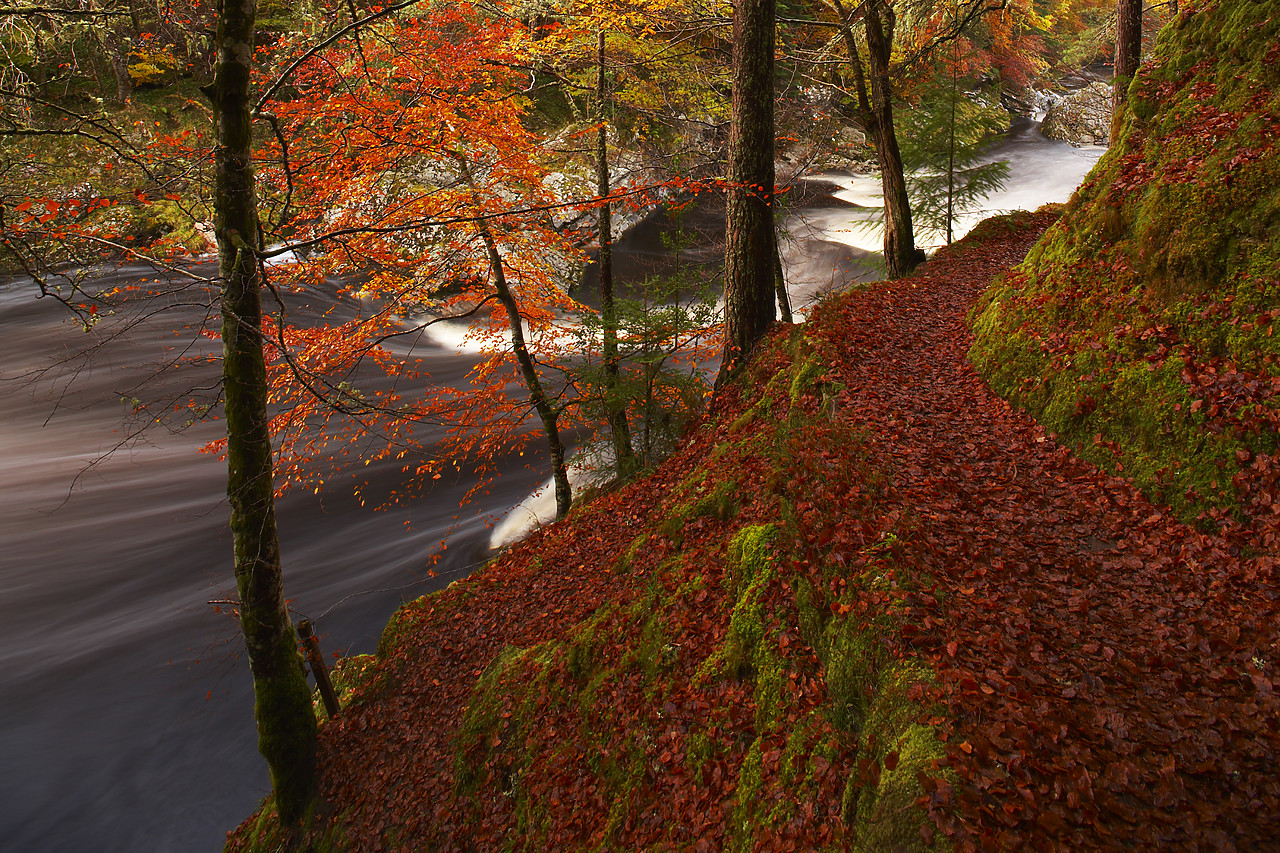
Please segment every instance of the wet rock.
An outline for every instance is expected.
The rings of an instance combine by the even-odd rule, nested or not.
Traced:
[[[1000,92],[1000,103],[1003,108],[1012,115],[1017,115],[1027,117],[1033,117],[1039,108],[1038,97],[1039,93],[1028,89],[1014,91],[1003,88]]]
[[[1082,87],[1056,99],[1049,105],[1040,131],[1048,138],[1066,141],[1074,145],[1108,144],[1112,112],[1112,89],[1108,83],[1093,81]]]

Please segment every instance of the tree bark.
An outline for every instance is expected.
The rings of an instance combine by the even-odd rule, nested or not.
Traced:
[[[228,493],[240,614],[254,685],[259,749],[268,764],[281,822],[287,826],[298,825],[318,799],[316,744],[317,725],[298,645],[283,593],[282,566],[274,512],[273,461],[268,429],[266,376],[261,323],[260,282],[261,266],[254,250],[259,240],[254,174],[251,163],[250,71],[256,14],[256,0],[220,0],[218,6],[217,61],[214,80],[209,91],[216,117],[214,209],[222,293],[223,387],[228,439]]]
[[[618,347],[618,319],[615,301],[612,265],[612,233],[610,204],[605,202],[600,205],[598,216],[599,260],[598,264],[603,334],[603,354],[605,377],[605,406],[618,476],[626,477],[634,473],[638,466],[632,443],[626,400],[621,387],[620,362]],[[598,34],[597,73],[598,117],[599,125],[597,141],[597,191],[600,199],[607,199],[610,193],[610,174],[607,156],[608,105],[605,66],[605,32],[602,28]]]
[[[558,431],[558,415],[545,392],[523,334],[523,320],[517,303],[505,277],[504,265],[495,240],[486,224],[481,223],[478,227],[489,258],[498,297],[507,314],[514,352],[532,403],[540,418],[551,456],[558,519],[565,518],[571,506],[572,495],[565,462],[565,448]]]
[[[793,323],[793,316],[786,284],[785,272],[780,249],[780,245],[775,232],[774,269],[777,306],[781,322],[789,324]]]
[[[775,0],[739,0],[734,11],[731,109],[727,195],[725,279],[725,350],[718,384],[747,357],[775,320],[775,286],[774,273],[775,235],[772,203],[775,185],[773,83],[775,39]]]
[[[880,170],[884,205],[884,255],[889,278],[902,277],[924,260],[924,253],[915,247],[912,217],[905,176],[905,170],[894,127],[890,65],[896,19],[893,9],[885,0],[869,0],[861,6],[863,27],[867,45],[867,62],[865,68],[853,31],[853,18],[840,0],[830,0],[843,21],[842,32],[854,71],[860,118],[874,145]]]
[[[1142,36],[1143,0],[1117,0],[1117,34],[1115,54],[1113,86],[1113,117],[1111,139],[1114,143],[1118,135],[1121,109],[1126,100],[1129,85],[1137,71],[1141,60]]]

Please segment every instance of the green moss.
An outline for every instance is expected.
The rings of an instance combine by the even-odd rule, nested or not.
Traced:
[[[946,752],[932,728],[918,722],[926,708],[910,693],[916,685],[933,681],[930,671],[916,662],[900,660],[884,666],[873,675],[874,688],[864,699],[865,714],[861,733],[859,754],[875,761],[879,772],[870,779],[857,772],[849,774],[842,796],[842,816],[856,842],[854,848],[868,851],[928,848],[921,835],[921,828],[932,824],[928,812],[917,803],[923,793],[919,780],[920,774],[951,778],[948,771],[937,769]]]
[[[650,534],[646,532],[637,536],[620,555],[614,564],[613,568],[616,573],[623,574],[630,572],[635,564],[635,558],[642,550],[648,546],[650,539]]]
[[[685,765],[688,773],[700,785],[704,783],[703,770],[706,764],[715,753],[714,741],[704,733],[691,732],[686,741]]]
[[[933,729],[922,725],[911,725],[895,744],[896,764],[893,769],[882,768],[877,785],[864,787],[857,799],[857,810],[854,826],[855,848],[868,851],[929,849],[933,847],[922,840],[921,828],[933,825],[930,816],[917,802],[924,793],[918,777],[922,772],[940,776],[935,764],[945,757],[945,750]]]
[[[607,843],[624,821],[631,808],[634,794],[643,781],[645,773],[645,759],[643,749],[633,748],[625,753],[621,760],[607,760],[600,773],[603,791],[610,806],[602,834],[601,848],[608,849]]]
[[[727,677],[745,678],[750,676],[756,649],[764,634],[762,593],[774,576],[772,544],[777,530],[773,525],[757,525],[740,529],[729,543],[729,559],[725,574],[725,586],[734,602],[724,644],[700,666],[695,680],[705,682]]]
[[[529,758],[523,743],[526,730],[534,722],[533,699],[545,683],[556,654],[563,651],[558,643],[546,643],[527,649],[505,647],[480,676],[464,711],[455,742],[454,770],[456,790],[461,797],[473,794],[486,779],[495,775],[499,790],[513,795]]]
[[[329,672],[330,678],[339,702],[339,707],[346,708],[351,701],[378,683],[380,678],[377,655],[358,655],[339,659]],[[318,690],[313,693],[313,705],[319,718],[324,706]]]
[[[1277,399],[1258,393],[1237,412],[1207,415],[1203,389],[1185,369],[1219,362],[1207,377],[1239,369],[1262,388],[1280,375],[1280,344],[1273,332],[1280,307],[1280,157],[1272,143],[1280,68],[1260,51],[1239,51],[1240,44],[1274,44],[1280,36],[1280,20],[1258,3],[1213,2],[1162,30],[1155,56],[1133,80],[1118,138],[1017,272],[994,283],[972,314],[975,337],[971,360],[996,391],[1029,412],[1092,461],[1124,475],[1190,521],[1209,509],[1239,510],[1233,479],[1243,460],[1276,447]]]
[[[763,787],[762,742],[759,737],[752,742],[740,766],[737,787],[734,800],[734,809],[727,828],[729,839],[727,849],[731,851],[751,851],[754,838],[756,822],[755,818],[760,806],[759,795]]]
[[[691,496],[683,502],[676,505],[659,527],[661,534],[679,543],[682,539],[684,527],[698,518],[708,518],[726,522],[736,515],[739,507],[738,501],[739,485],[731,480],[714,480],[706,476],[699,483],[688,490]]]
[[[796,406],[799,399],[814,386],[820,376],[827,372],[828,366],[824,363],[817,361],[806,361],[793,371],[792,379],[789,389],[789,399],[792,407]]]
[[[797,626],[803,640],[820,655],[824,654],[826,649],[824,632],[825,618],[825,610],[819,608],[817,594],[812,585],[807,579],[797,576],[793,581],[797,612]]]
[[[574,630],[570,640],[567,644],[567,672],[575,681],[588,682],[599,673],[606,662],[602,649],[610,640],[610,627],[618,612],[616,606],[606,606],[598,611]]]
[[[875,686],[874,676],[879,662],[875,631],[848,619],[832,620],[823,643],[829,717],[833,726],[855,736],[859,733],[866,717],[868,700]]]
[[[249,820],[228,837],[224,850],[236,853],[293,853],[302,849],[310,853],[343,853],[350,850],[352,846],[343,829],[341,816],[318,820],[315,814],[308,815],[304,820],[300,829],[292,833],[285,831],[280,823],[273,797],[268,796]]]
[[[776,639],[770,638],[769,642],[758,643],[753,652],[751,662],[754,675],[753,697],[756,705],[755,720],[755,731],[760,732],[772,731],[781,724],[788,668],[774,650],[776,646]]]

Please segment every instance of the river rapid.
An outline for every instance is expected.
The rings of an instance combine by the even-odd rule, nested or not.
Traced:
[[[269,788],[265,766],[256,752],[250,680],[236,621],[218,601],[234,598],[223,462],[196,449],[219,433],[220,422],[200,423],[179,433],[157,428],[129,441],[128,400],[209,381],[211,365],[155,380],[152,375],[178,352],[211,352],[212,343],[190,335],[209,312],[198,304],[179,305],[107,340],[88,361],[77,354],[92,342],[51,299],[35,300],[29,281],[0,285],[0,606],[0,851],[210,851],[220,849],[227,831],[249,814]],[[498,463],[503,473],[497,487],[460,510],[458,503],[469,484],[466,472],[405,506],[381,513],[363,508],[341,484],[320,495],[292,491],[278,504],[286,586],[296,618],[313,618],[326,652],[369,653],[395,606],[463,576],[488,555],[492,525],[543,483],[546,474],[515,455]],[[851,279],[876,277],[878,234],[861,224],[878,202],[878,178],[833,172],[786,220],[785,263],[795,302],[802,304]],[[961,223],[961,233],[991,211],[1028,208],[1067,198],[1102,152],[1045,140],[1032,122],[1019,121],[988,155],[1010,161],[1012,175],[1006,187]],[[460,382],[477,357],[443,336],[413,353],[438,382]],[[619,245],[615,263],[633,277],[649,270],[657,232],[638,227]],[[362,470],[374,494],[392,489],[402,476],[395,464],[375,463]],[[128,283],[156,275],[142,266],[101,270],[99,284]],[[316,317],[335,305],[332,293],[317,291],[300,299],[294,311]],[[428,558],[447,537],[448,547],[432,578]],[[101,339],[115,328],[108,318],[94,332]]]

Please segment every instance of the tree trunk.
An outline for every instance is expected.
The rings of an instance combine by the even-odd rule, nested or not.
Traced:
[[[254,250],[259,241],[254,178],[251,162],[250,67],[256,14],[255,0],[223,0],[218,4],[217,65],[210,93],[216,116],[214,208],[222,292],[223,388],[227,426],[228,489],[240,615],[254,684],[259,750],[267,761],[281,821],[287,826],[298,825],[318,799],[316,756],[317,725],[298,645],[283,593],[282,570],[274,510],[272,458],[267,415],[267,388],[261,324],[260,265]]]
[[[104,36],[104,45],[109,58],[110,65],[116,84],[115,104],[123,105],[129,101],[133,92],[133,81],[128,72],[129,60],[127,54],[127,45],[128,37],[117,25],[107,30]]]
[[[553,406],[538,375],[535,363],[525,341],[523,330],[523,319],[518,304],[505,276],[505,266],[492,231],[485,220],[481,219],[476,222],[477,231],[484,245],[493,275],[496,294],[508,317],[508,324],[512,337],[512,347],[532,404],[541,421],[551,456],[558,519],[564,518],[571,508],[572,496],[565,460],[565,447],[558,431],[558,413]],[[460,170],[474,196],[477,192],[476,182],[466,158],[457,154]]]
[[[482,223],[478,227],[489,257],[499,300],[507,313],[514,351],[533,405],[541,420],[551,455],[557,511],[557,519],[564,518],[570,509],[572,497],[565,461],[565,449],[558,432],[558,416],[545,392],[523,335],[523,320],[517,303],[506,280],[502,258],[490,230]]]
[[[894,129],[890,64],[896,19],[892,8],[882,0],[869,0],[861,6],[863,26],[868,48],[867,67],[864,67],[853,31],[853,19],[840,0],[830,0],[843,21],[842,33],[854,72],[860,118],[875,147],[881,177],[884,206],[884,255],[889,278],[900,278],[925,259],[915,245],[912,218],[903,162]]]
[[[1113,115],[1111,139],[1114,143],[1118,135],[1121,109],[1127,98],[1127,92],[1129,85],[1137,71],[1141,60],[1142,36],[1143,0],[1117,0],[1117,34],[1115,54],[1113,88]]]
[[[865,7],[864,18],[866,29],[871,97],[871,108],[875,116],[875,143],[881,168],[882,191],[885,203],[885,226],[884,251],[890,279],[901,277],[924,260],[924,254],[915,247],[912,218],[905,177],[905,171],[894,129],[890,64],[896,19],[893,8],[883,0],[869,0]]]
[[[789,324],[793,322],[793,316],[786,284],[785,272],[780,250],[780,245],[775,233],[774,270],[777,305],[781,322]]]
[[[733,19],[733,67],[728,171],[725,276],[725,352],[718,384],[747,357],[775,320],[775,291],[774,268],[775,236],[772,203],[775,182],[774,163],[773,77],[775,34],[775,0],[738,0]]]
[[[605,377],[605,404],[617,473],[625,478],[638,469],[630,432],[626,398],[621,387],[618,341],[618,320],[615,302],[612,263],[612,234],[610,205],[606,202],[601,204],[598,215],[599,259],[598,263],[603,333],[603,353]],[[611,192],[607,142],[607,94],[605,68],[605,33],[602,28],[598,36],[597,69],[598,107],[597,172],[598,196],[605,200]]]

